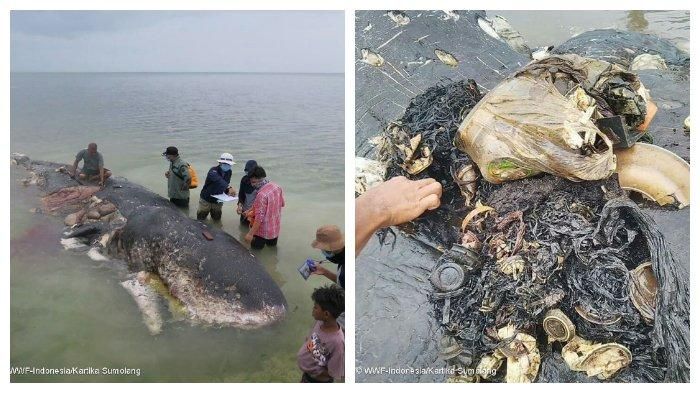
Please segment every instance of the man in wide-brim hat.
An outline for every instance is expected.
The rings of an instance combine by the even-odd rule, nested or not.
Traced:
[[[334,225],[326,225],[317,229],[315,239],[310,246],[321,251],[327,261],[338,265],[337,273],[334,273],[323,267],[322,264],[317,262],[313,274],[322,275],[335,282],[344,288],[344,236],[340,229]]]

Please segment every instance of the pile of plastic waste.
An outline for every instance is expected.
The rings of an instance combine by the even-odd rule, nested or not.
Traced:
[[[442,207],[400,228],[442,254],[429,278],[435,289],[432,298],[443,332],[440,347],[443,360],[464,370],[452,380],[528,382],[537,381],[689,381],[689,324],[688,285],[656,224],[629,199],[615,174],[617,160],[612,148],[631,146],[643,135],[655,105],[636,75],[613,64],[572,55],[561,55],[534,62],[512,75],[483,97],[474,80],[441,83],[413,99],[402,118],[390,124],[375,142],[385,178],[401,175],[414,179],[431,177],[443,183]]]
[[[467,379],[517,382],[582,380],[576,371],[593,378],[621,381],[682,381],[688,379],[688,286],[678,272],[677,264],[655,225],[622,191],[614,178],[604,181],[576,183],[550,176],[505,184],[494,192],[465,219],[463,238],[442,255],[429,278],[437,290],[432,297],[437,315],[444,329],[440,355],[449,363],[474,372]],[[563,359],[570,372],[539,370],[539,365],[555,355]]]

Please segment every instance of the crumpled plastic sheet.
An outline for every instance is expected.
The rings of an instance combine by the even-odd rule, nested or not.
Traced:
[[[545,172],[576,181],[604,179],[611,175],[615,169],[615,157],[612,151],[613,141],[594,124],[597,120],[617,116],[633,131],[644,122],[647,112],[647,95],[636,74],[627,72],[617,65],[573,55],[551,56],[529,64],[503,81],[493,89],[473,108],[460,126],[454,144],[471,157],[479,167],[484,179],[493,183],[515,180]]]

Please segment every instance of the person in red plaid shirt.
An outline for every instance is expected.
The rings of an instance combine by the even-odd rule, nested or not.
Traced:
[[[280,230],[281,214],[281,210],[285,204],[282,190],[280,186],[266,179],[266,172],[262,167],[258,166],[249,174],[250,184],[258,190],[252,209],[254,212],[254,221],[248,233],[245,238],[246,241],[251,243],[251,248],[256,249],[262,249],[265,245],[272,246],[276,245]]]

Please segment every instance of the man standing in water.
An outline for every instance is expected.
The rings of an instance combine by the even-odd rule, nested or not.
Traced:
[[[245,237],[246,241],[251,243],[251,248],[256,249],[262,249],[265,245],[272,246],[276,245],[280,230],[281,216],[281,210],[285,204],[282,190],[280,186],[266,179],[266,172],[262,167],[258,166],[250,173],[250,182],[252,186],[258,190],[253,206],[254,214],[254,218],[253,223],[248,233]]]
[[[165,172],[165,176],[168,180],[168,197],[172,203],[179,207],[189,208],[190,192],[189,186],[192,180],[189,173],[188,164],[181,159],[177,148],[173,146],[169,146],[162,155],[170,162],[169,170]]]
[[[252,207],[258,190],[250,184],[250,175],[255,167],[257,167],[257,162],[254,160],[250,160],[246,162],[244,170],[245,174],[241,179],[239,190],[239,199],[237,208],[237,212],[240,216],[240,223],[250,227],[250,223],[246,217],[245,212],[249,211]]]
[[[111,171],[105,168],[102,154],[97,151],[97,144],[93,142],[89,144],[87,148],[80,151],[76,155],[71,174],[74,179],[77,173],[79,180],[86,180],[91,182],[99,180],[99,185],[104,186],[105,180],[111,176]],[[78,165],[81,160],[85,162],[79,173],[76,172]]]
[[[200,196],[199,206],[197,212],[197,220],[205,220],[210,213],[213,220],[221,220],[222,212],[221,202],[212,196],[216,195],[225,194],[232,196],[236,196],[236,191],[229,185],[232,173],[231,168],[234,163],[233,156],[229,153],[223,153],[218,160],[219,165],[211,168],[208,173],[203,187]]]

